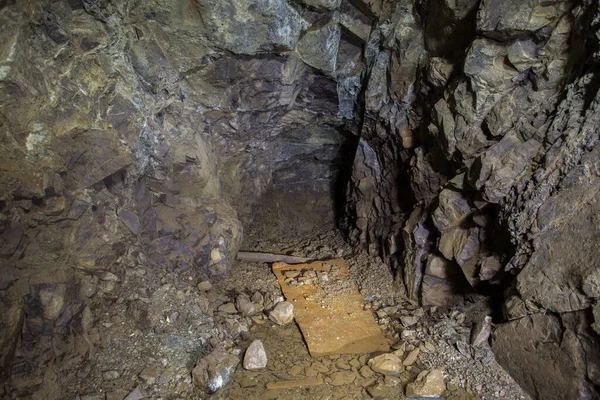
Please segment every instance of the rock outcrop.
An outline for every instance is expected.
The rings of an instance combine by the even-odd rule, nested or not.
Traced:
[[[348,188],[346,229],[351,240],[387,261],[397,272],[398,287],[408,297],[430,305],[452,305],[466,293],[492,290],[505,311],[497,323],[492,343],[500,362],[529,393],[540,398],[572,397],[594,399],[598,362],[590,355],[598,350],[593,314],[597,307],[598,243],[597,203],[600,186],[598,179],[598,124],[599,120],[597,8],[596,2],[485,1],[454,2],[430,1],[417,6],[411,2],[383,2],[365,53],[367,71],[361,101],[363,112],[357,118],[361,138]],[[541,332],[554,331],[547,348],[541,349]],[[562,366],[555,371],[545,370],[544,363]],[[559,369],[564,367],[576,372],[567,378]],[[579,363],[562,363],[561,359],[586,360]]]

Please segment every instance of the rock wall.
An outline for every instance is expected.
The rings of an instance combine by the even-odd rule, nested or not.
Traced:
[[[225,274],[242,242],[242,226],[268,226],[267,235],[286,228],[309,229],[315,225],[334,224],[337,187],[352,158],[355,139],[344,130],[342,116],[352,118],[362,64],[361,42],[369,33],[371,21],[348,4],[292,4],[285,1],[183,1],[85,0],[20,2],[0,0],[0,222],[0,313],[5,316],[0,323],[0,373],[3,382],[10,376],[10,386],[15,396],[56,396],[57,380],[49,376],[67,350],[57,350],[57,342],[65,349],[89,337],[94,312],[125,306],[127,317],[141,329],[147,329],[148,304],[125,291],[139,275],[185,277],[191,283]]]
[[[396,269],[398,288],[408,297],[428,305],[447,305],[460,301],[466,292],[494,293],[504,312],[496,318],[493,348],[501,364],[536,398],[597,398],[598,372],[598,314],[599,232],[598,215],[599,170],[598,2],[487,1],[383,2],[366,51],[367,74],[360,103],[363,107],[358,123],[361,136],[348,193],[346,228],[351,240],[387,260]]]

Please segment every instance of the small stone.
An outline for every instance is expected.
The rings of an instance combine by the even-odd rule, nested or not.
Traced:
[[[339,369],[346,370],[350,370],[351,368],[350,364],[345,360],[341,358],[340,358],[336,361],[335,366]]]
[[[139,375],[140,379],[141,379],[147,383],[150,384],[154,383],[159,374],[155,368],[148,366],[146,366]]]
[[[246,294],[242,294],[237,297],[236,303],[236,307],[242,315],[247,316],[251,316],[255,314],[256,312],[253,302],[250,299]]]
[[[428,341],[426,341],[423,345],[427,352],[434,352],[435,350],[435,345]]]
[[[295,376],[299,376],[303,373],[304,369],[302,366],[297,365],[290,368],[289,373],[291,375],[297,377]]]
[[[110,371],[104,371],[102,374],[102,376],[103,380],[108,381],[115,380],[119,378],[120,377],[120,373],[118,371],[112,370]]]
[[[280,325],[284,325],[288,324],[292,322],[294,318],[293,310],[294,306],[290,303],[286,301],[284,301],[277,304],[274,309],[270,312],[269,317],[272,321]]]
[[[369,378],[373,376],[374,372],[373,371],[369,366],[365,365],[366,366],[361,367],[359,372],[361,376],[365,378]]]
[[[368,363],[372,370],[379,373],[386,375],[395,375],[400,373],[404,371],[404,366],[403,366],[401,358],[396,355],[397,354],[389,353],[372,358]]]
[[[471,348],[470,347],[466,342],[462,341],[458,341],[456,344],[456,346],[459,352],[465,356],[469,358],[472,358]]]
[[[443,373],[440,369],[435,369],[430,371],[422,371],[414,382],[407,385],[406,390],[406,396],[411,397],[439,397],[445,392],[446,388]]]
[[[420,352],[419,348],[416,348],[412,350],[404,360],[403,363],[404,366],[410,366],[414,364]]]
[[[262,341],[258,340],[254,340],[250,345],[246,351],[243,362],[244,369],[249,370],[258,370],[267,367],[267,357]]]
[[[300,271],[294,270],[284,271],[284,276],[287,278],[292,278],[292,279],[297,277],[300,273]]]
[[[400,320],[403,326],[407,328],[412,326],[416,324],[419,320],[420,318],[417,316],[402,316],[401,315]]]
[[[331,379],[331,384],[334,386],[338,386],[345,385],[353,383],[356,378],[356,374],[352,371],[340,371],[332,374]]]
[[[349,361],[349,365],[353,368],[357,369],[358,368],[362,365],[358,359],[352,359]]]
[[[198,290],[202,292],[206,292],[212,289],[212,284],[208,281],[202,281],[204,282],[200,282],[197,286]]]
[[[378,383],[374,385],[367,388],[367,391],[370,396],[374,398],[385,398],[390,394],[391,390],[391,388],[384,384],[380,382],[378,382]]]
[[[238,311],[233,303],[226,303],[218,307],[218,311],[221,312],[228,314],[236,314]]]
[[[107,271],[100,277],[101,280],[107,282],[120,282],[120,280],[117,275]]]
[[[130,392],[128,396],[123,399],[124,400],[140,400],[145,398],[146,396],[144,392],[143,392],[141,388],[138,387],[131,392]]]

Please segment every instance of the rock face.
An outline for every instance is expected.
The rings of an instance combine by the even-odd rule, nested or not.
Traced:
[[[492,338],[492,346],[501,363],[532,396],[552,398],[551,391],[565,397],[590,398],[590,387],[598,384],[597,361],[585,356],[583,346],[564,345],[561,331],[586,344],[594,333],[598,266],[598,209],[598,131],[599,115],[597,26],[591,22],[599,10],[594,2],[484,1],[429,1],[417,8],[410,2],[382,3],[365,55],[367,72],[362,97],[364,108],[359,116],[360,139],[347,192],[345,227],[351,240],[387,261],[397,272],[398,288],[409,297],[424,304],[445,306],[460,302],[465,292],[493,287],[504,310]],[[587,361],[571,366],[576,373],[553,381],[547,392],[541,389],[545,381],[560,371],[545,373],[542,363],[533,367],[533,354],[521,350],[538,342],[536,337],[519,336],[522,323],[550,316],[557,331],[554,349],[539,350],[555,361],[565,356]],[[589,315],[590,319],[572,326],[573,315]]]
[[[375,0],[197,0],[193,1],[59,0],[32,2],[0,1],[0,252],[0,314],[0,387],[9,379],[11,397],[48,397],[46,373],[62,363],[59,342],[82,348],[69,338],[77,331],[93,337],[95,308],[118,306],[142,333],[155,327],[161,316],[149,309],[149,293],[123,294],[120,288],[151,268],[195,282],[217,282],[226,274],[243,240],[243,229],[263,235],[341,223],[350,241],[387,262],[396,273],[398,293],[426,305],[446,306],[462,301],[465,292],[490,290],[505,313],[495,322],[491,345],[506,369],[535,397],[552,392],[585,399],[600,382],[597,359],[600,310],[599,239],[600,131],[597,2],[522,0],[409,1]],[[253,315],[264,307],[244,296],[222,310],[225,315]],[[292,313],[281,305],[272,319],[283,324],[293,321]],[[538,362],[528,350],[533,343],[550,362]],[[540,337],[542,328],[553,330],[548,342]],[[554,379],[567,364],[574,373]],[[232,319],[229,330],[239,332],[241,324]]]

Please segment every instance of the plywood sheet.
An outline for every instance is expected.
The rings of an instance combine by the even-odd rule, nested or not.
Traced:
[[[363,308],[363,300],[351,278],[345,262],[341,259],[291,265],[283,263],[273,263],[273,270],[286,298],[294,305],[294,314],[312,356],[340,354],[358,354],[389,350],[389,345],[370,311]]]

